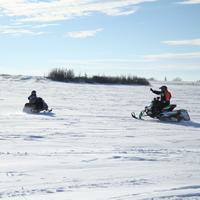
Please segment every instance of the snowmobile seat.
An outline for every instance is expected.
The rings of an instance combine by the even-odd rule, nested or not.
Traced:
[[[171,111],[178,105],[172,104],[171,104],[167,106],[162,109],[162,111]]]

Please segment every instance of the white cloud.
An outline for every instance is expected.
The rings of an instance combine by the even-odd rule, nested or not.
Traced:
[[[88,70],[103,71],[103,72],[111,70],[118,71],[122,70],[123,72],[126,70],[132,70],[159,71],[170,71],[175,70],[186,71],[190,71],[194,70],[196,71],[200,71],[200,67],[199,63],[181,63],[169,64],[165,63],[165,62],[161,64],[160,62],[152,64],[150,61],[154,61],[152,60],[147,60],[149,61],[143,65],[137,65],[139,64],[134,65],[135,60],[117,59],[104,59],[100,60],[74,60],[58,61],[54,61],[60,63],[65,63],[60,66],[60,67],[81,70]],[[146,59],[145,62],[147,61]]]
[[[183,58],[187,59],[194,58],[200,58],[200,52],[196,52],[192,53],[184,53],[176,54],[168,53],[164,54],[152,55],[148,55],[143,57],[149,59],[149,61],[155,61],[159,59],[166,59],[179,58]]]
[[[164,41],[161,43],[164,43],[172,45],[200,45],[200,39],[195,39],[193,40],[186,40],[172,41]]]
[[[187,0],[189,1],[176,2],[179,4],[200,4],[200,0]]]
[[[108,14],[106,15],[115,16],[129,15],[135,13],[137,11],[138,7],[133,8],[135,9],[132,8],[131,10],[127,10],[123,11],[123,9],[116,8],[110,9],[106,9],[103,11],[101,12]]]
[[[148,62],[151,60],[144,58],[146,59],[133,59],[135,60],[131,59],[104,59],[88,60],[55,60],[52,62],[63,63],[79,64],[84,65],[101,65],[102,63],[113,64],[122,64],[126,63],[143,62]]]
[[[129,15],[134,13],[138,8],[138,4],[145,2],[153,2],[158,0],[109,0],[103,1],[105,0],[53,0],[45,1],[19,0],[14,0],[10,1],[6,0],[1,0],[0,3],[1,16],[17,17],[19,21],[45,22],[52,21],[61,20],[65,20],[79,16],[86,16],[90,15],[94,12],[99,12],[114,16],[125,15]]]
[[[35,32],[27,29],[32,27],[30,26],[32,25],[25,25],[27,26],[19,25],[14,25],[12,26],[0,26],[0,33],[3,34],[10,34],[16,37],[26,34],[29,35],[37,35],[44,34],[44,32]]]
[[[96,35],[96,33],[101,31],[104,29],[97,29],[95,30],[83,31],[75,32],[71,32],[67,33],[67,37],[79,38],[83,38],[92,36]]]
[[[173,54],[171,53],[161,54],[138,56],[140,55],[136,56],[140,59],[105,59],[87,60],[55,60],[52,62],[63,63],[79,64],[84,65],[98,65],[104,63],[116,64],[131,63],[137,63],[148,62],[152,62],[156,61],[160,59],[170,59],[183,58],[187,59],[196,58],[200,58],[200,52],[196,52],[194,53],[187,53]]]
[[[161,64],[163,65],[158,64],[158,66],[148,66],[137,68],[133,68],[135,69],[146,70],[161,71],[175,71],[173,70],[182,71],[191,71],[193,70],[200,71],[200,67],[197,63],[196,65],[191,64],[187,64],[183,65],[184,64],[179,64],[175,63],[177,64]]]
[[[42,28],[50,26],[58,26],[60,24],[43,24],[41,25],[34,26],[31,28]]]

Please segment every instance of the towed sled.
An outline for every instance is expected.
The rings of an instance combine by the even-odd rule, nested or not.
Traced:
[[[30,114],[31,113],[41,113],[39,112],[47,113],[52,111],[52,109],[48,109],[48,105],[46,103],[42,98],[39,97],[37,98],[35,103],[27,103],[24,105],[23,112]]]
[[[143,117],[148,116],[152,118],[155,118],[161,121],[178,122],[183,120],[186,121],[190,121],[190,117],[187,111],[188,110],[183,109],[175,110],[173,109],[178,105],[172,104],[167,106],[162,109],[160,113],[155,112],[155,109],[154,109],[156,105],[159,101],[159,96],[158,98],[154,98],[150,105],[145,107],[145,109],[140,112],[139,117],[136,117],[135,113],[133,112],[131,113],[132,117],[136,119],[140,119],[143,120]]]

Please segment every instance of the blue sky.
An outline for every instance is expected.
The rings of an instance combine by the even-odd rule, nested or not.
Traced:
[[[200,80],[200,0],[101,0],[0,0],[0,74],[25,75],[43,76],[48,74],[51,69],[64,67],[69,69],[73,69],[76,75],[82,74],[95,75],[99,74],[112,75],[136,75],[140,77],[151,78],[158,80],[163,80],[166,76],[168,80],[172,80],[178,77],[184,80]]]

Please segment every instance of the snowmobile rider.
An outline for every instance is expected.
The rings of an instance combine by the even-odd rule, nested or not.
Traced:
[[[159,114],[164,107],[170,105],[171,94],[168,90],[167,86],[162,86],[158,89],[161,89],[161,91],[152,90],[154,89],[150,88],[150,89],[153,93],[161,96],[161,98],[159,102],[155,105],[154,112],[157,114]]]
[[[32,94],[28,97],[29,103],[35,104],[34,103],[36,102],[37,98],[36,91],[33,90],[31,93]]]
[[[37,96],[36,91],[34,90],[30,93],[32,94],[28,97],[29,101],[29,104],[31,104],[34,110],[38,112],[42,110],[46,110],[46,111],[48,110],[48,106],[44,100],[42,98],[38,97]]]
[[[34,89],[31,93],[31,94],[28,98],[30,104],[31,104],[35,111],[38,107],[38,101],[37,103],[38,99],[38,98],[35,90]]]

